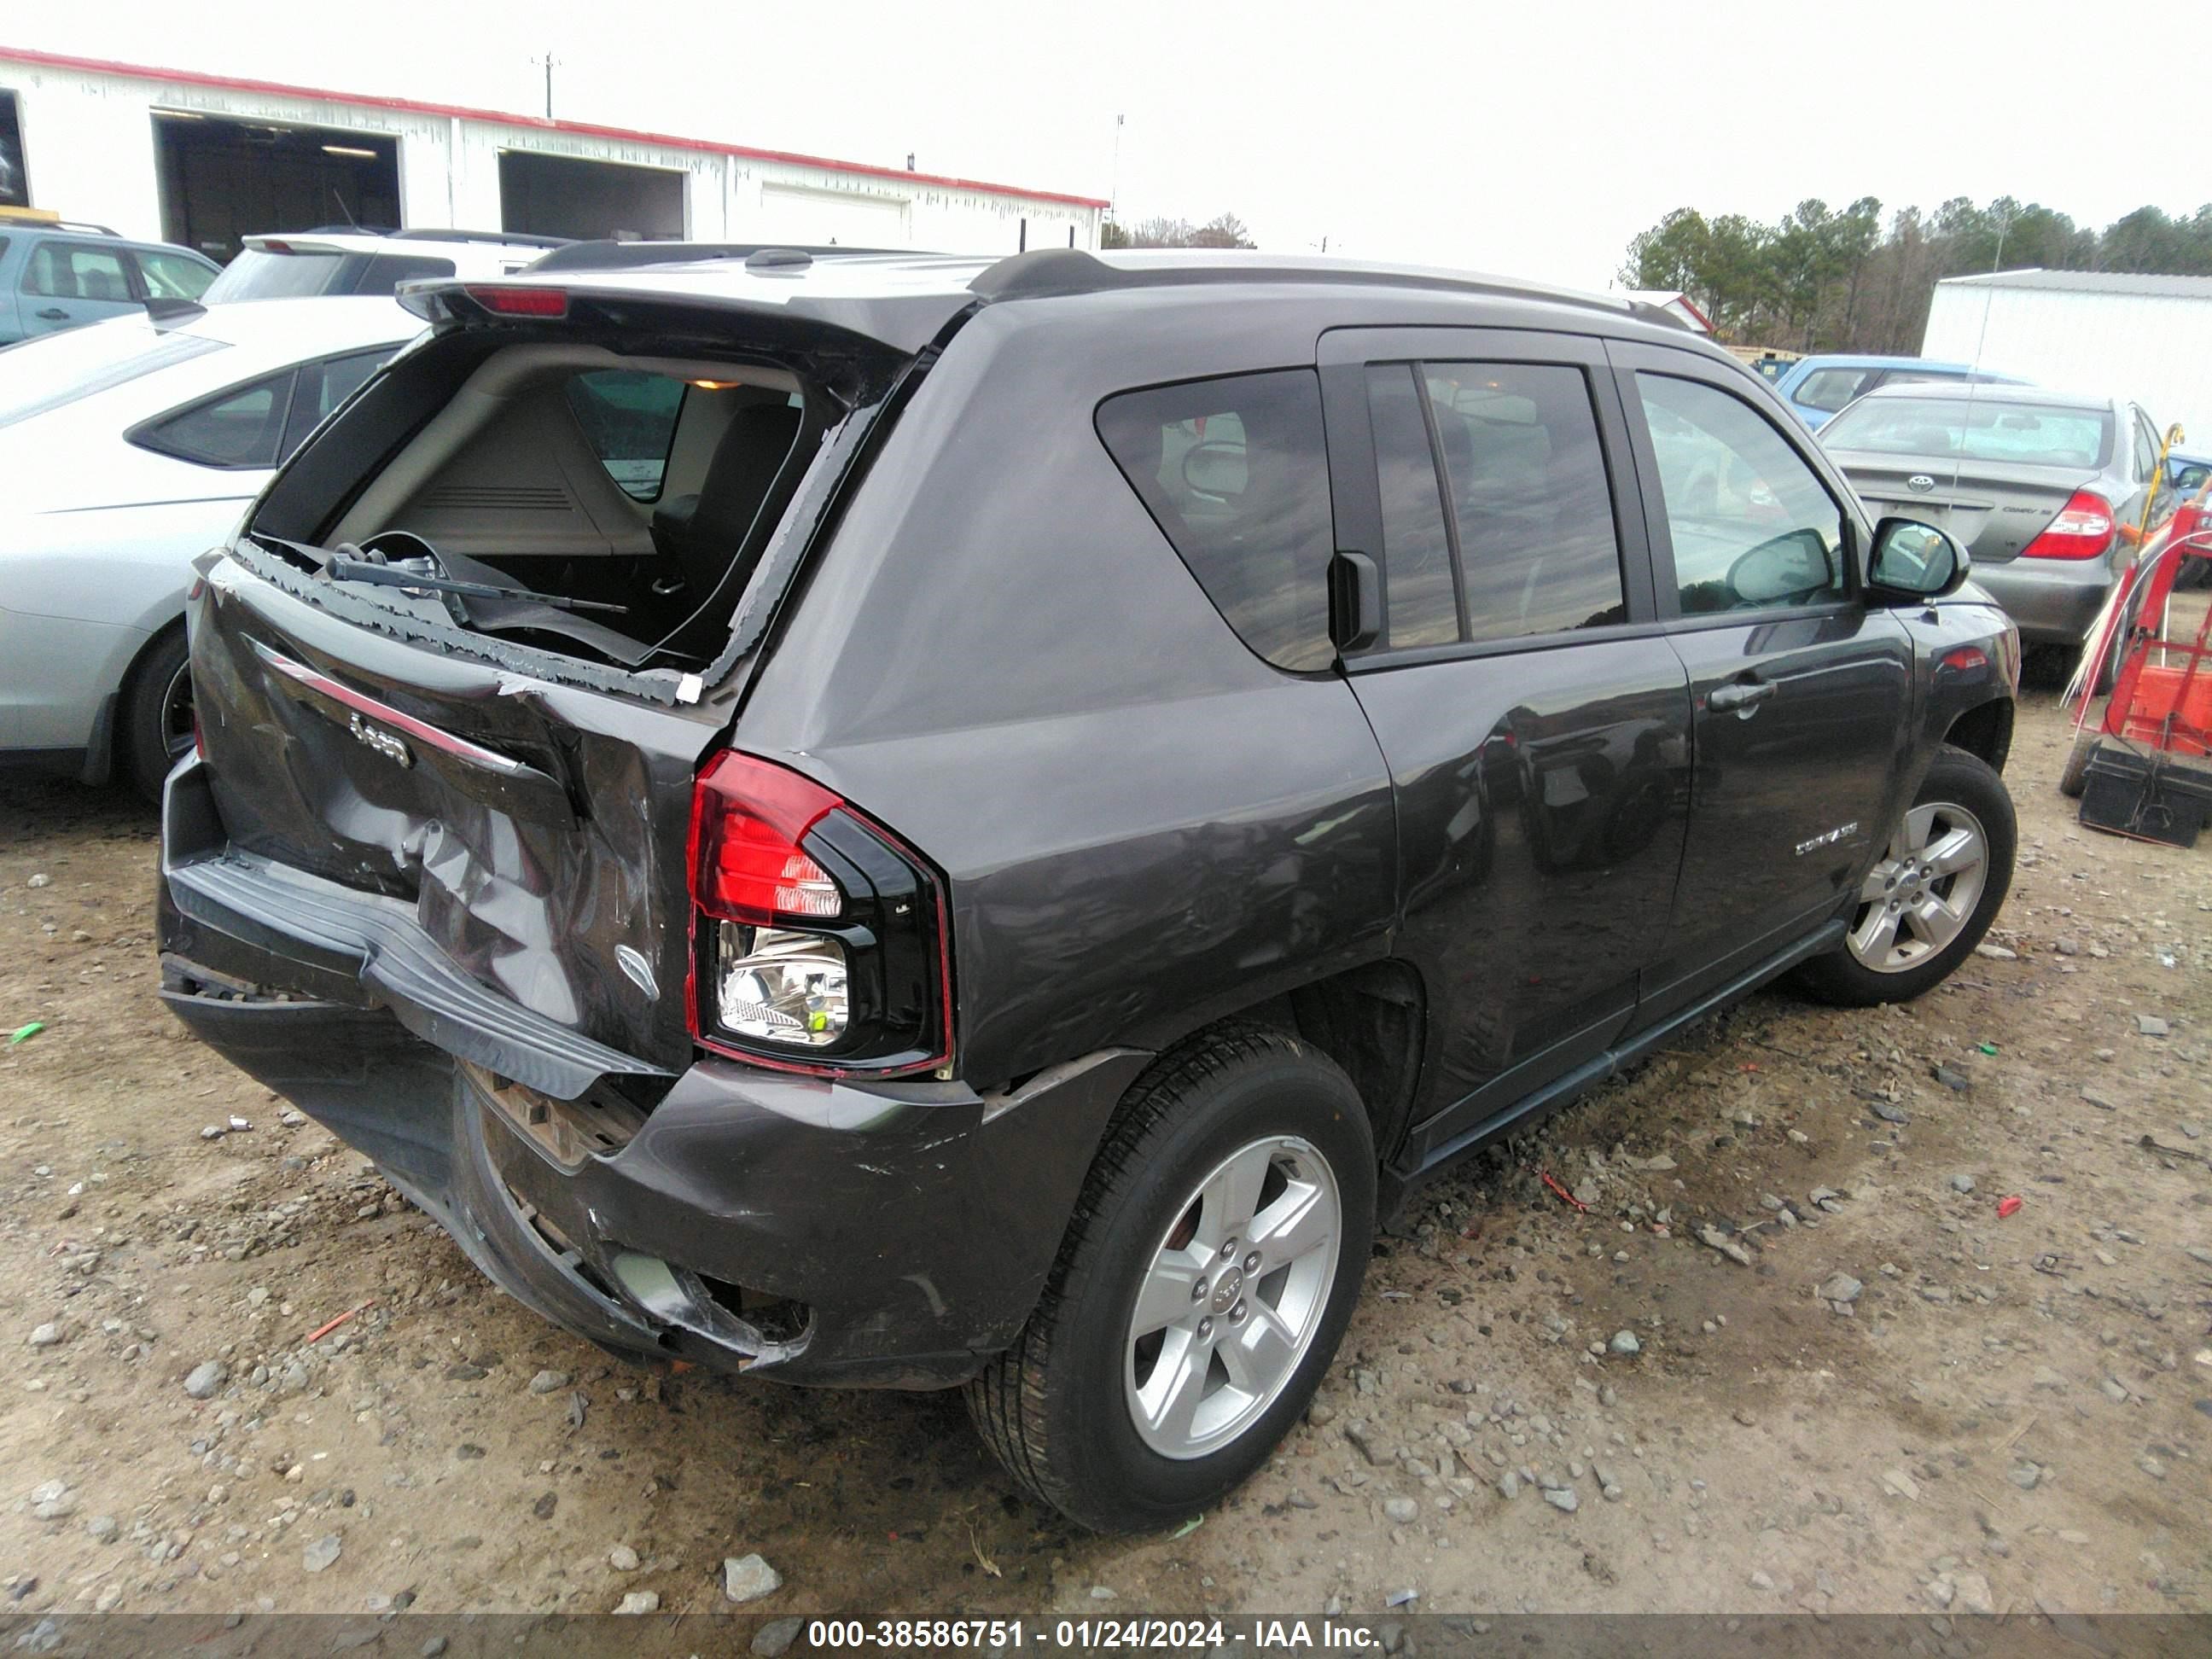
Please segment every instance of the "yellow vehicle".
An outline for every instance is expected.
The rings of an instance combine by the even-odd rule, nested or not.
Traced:
[[[1727,346],[1730,354],[1770,381],[1775,380],[1790,364],[1800,360],[1804,354],[1783,349],[1747,346]]]

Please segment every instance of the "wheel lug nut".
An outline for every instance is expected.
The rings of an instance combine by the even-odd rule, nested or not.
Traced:
[[[1255,1250],[1247,1255],[1243,1265],[1243,1270],[1247,1274],[1257,1272],[1261,1260],[1260,1253]]]
[[[1219,1255],[1224,1261],[1234,1259],[1238,1246],[1238,1241],[1232,1237],[1224,1241],[1220,1249]]]
[[[1213,1322],[1211,1317],[1202,1318],[1197,1328],[1197,1335],[1201,1340],[1209,1339],[1212,1333]]]
[[[1208,1280],[1201,1277],[1193,1285],[1192,1299],[1195,1302],[1204,1300],[1208,1292],[1209,1287]]]
[[[1241,1323],[1246,1316],[1247,1310],[1245,1303],[1240,1299],[1231,1309],[1228,1316],[1232,1323]]]

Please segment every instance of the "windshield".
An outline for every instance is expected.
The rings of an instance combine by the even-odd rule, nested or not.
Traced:
[[[277,253],[249,247],[234,258],[202,297],[209,304],[258,299],[316,296],[327,292],[343,256],[337,252]]]
[[[8,347],[0,355],[0,428],[74,403],[191,358],[226,349],[224,342],[194,333],[157,331],[139,318],[124,319],[38,337]]]
[[[1793,394],[1796,402],[1804,406],[1832,413],[1840,410],[1856,395],[1875,375],[1871,368],[1832,368],[1819,370],[1808,376]]]
[[[1956,457],[1991,461],[2095,469],[2106,465],[2112,453],[2115,422],[2109,410],[2072,408],[1934,396],[1868,399],[1837,416],[1820,432],[1821,441],[1829,448],[1922,457]]]

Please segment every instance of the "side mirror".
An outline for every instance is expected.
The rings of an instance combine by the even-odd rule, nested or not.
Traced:
[[[1905,601],[1938,599],[1954,592],[1966,581],[1972,567],[1967,550],[1945,531],[1909,518],[1885,518],[1876,526],[1869,574],[1870,585],[1881,594]]]
[[[1242,495],[1248,484],[1247,452],[1243,445],[1221,441],[1200,442],[1185,452],[1181,465],[1185,484],[1194,492],[1220,500],[1233,500]]]
[[[1761,608],[1776,605],[1804,602],[1830,588],[1834,574],[1826,543],[1817,530],[1801,529],[1774,538],[1749,550],[1733,564],[1726,579],[1734,605]]]
[[[2212,469],[2201,465],[2191,464],[2179,467],[2173,475],[2172,488],[2181,494],[2194,494],[2203,487],[2208,479],[2212,477]]]

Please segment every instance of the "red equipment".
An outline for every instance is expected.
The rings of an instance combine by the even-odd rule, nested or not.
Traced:
[[[2166,637],[2176,580],[2186,568],[2212,567],[2212,485],[2179,508],[2131,568],[2094,640],[2084,683],[2094,687],[2116,652],[2119,665],[2100,720],[2090,727],[2087,693],[2061,783],[2063,793],[2082,796],[2081,823],[2169,844],[2190,845],[2212,809],[2212,768],[2191,763],[2212,759],[2212,607],[2209,607],[2189,639]]]

